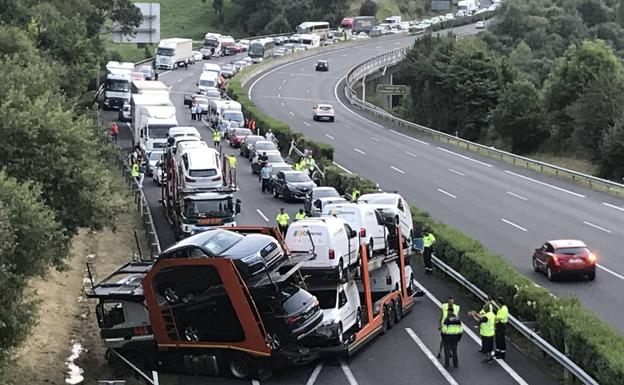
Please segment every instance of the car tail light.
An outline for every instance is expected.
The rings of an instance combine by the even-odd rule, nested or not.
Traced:
[[[328,255],[329,259],[335,259],[335,251],[333,249],[329,249]]]
[[[217,176],[213,178],[212,177],[212,181],[218,181],[222,179],[222,178],[221,176]]]
[[[552,257],[552,261],[554,265],[559,265],[559,258],[558,256],[553,254]]]
[[[386,283],[387,285],[391,285],[392,283],[392,277],[389,275],[387,275],[386,278]]]
[[[146,335],[148,334],[148,330],[147,327],[136,327],[132,329],[132,334],[137,336],[142,335]]]
[[[589,260],[587,261],[593,264],[594,263],[596,263],[597,258],[595,254],[591,253],[590,252],[587,258]]]
[[[365,228],[361,228],[359,232],[360,237],[364,238],[365,236],[366,238],[366,230]]]
[[[286,319],[287,323],[291,324],[296,322],[302,319],[302,316],[291,316],[293,317],[289,317]]]

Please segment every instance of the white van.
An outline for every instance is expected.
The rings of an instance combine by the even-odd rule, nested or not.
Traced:
[[[204,63],[203,68],[203,73],[210,72],[215,73],[217,77],[221,75],[221,66],[215,63]]]
[[[371,283],[371,291],[373,295],[373,300],[375,301],[384,296],[390,292],[397,291],[401,288],[400,279],[400,270],[398,262],[391,262],[383,265],[370,273]],[[411,266],[407,265],[405,267],[405,273],[407,290],[409,295],[415,292],[417,287],[415,281],[414,274]],[[356,281],[359,292],[363,292],[362,282],[358,280]]]
[[[361,307],[360,297],[356,283],[352,280],[345,283],[334,284],[318,286],[316,285],[308,287],[308,291],[316,297],[323,312],[323,319],[320,327],[313,333],[321,335],[328,339],[335,340],[341,344],[344,340],[344,333],[352,328],[356,331],[362,328],[363,313]]]
[[[201,93],[217,87],[218,85],[218,75],[213,72],[203,72],[200,76],[200,78],[197,84],[198,93]]]
[[[171,147],[177,147],[180,143],[190,141],[194,141],[198,142],[201,141],[201,136],[199,132],[195,127],[189,126],[177,126],[169,129],[168,138],[173,138],[174,141]]]
[[[386,252],[388,244],[387,241],[388,232],[384,220],[379,212],[371,205],[364,203],[358,203],[348,202],[346,203],[337,203],[326,205],[323,209],[322,216],[334,216],[344,219],[352,229],[358,231],[360,242],[365,242],[369,250],[376,252],[381,251]],[[369,251],[369,258],[372,256]]]
[[[179,157],[181,161],[177,164],[178,168],[178,184],[183,188],[192,188],[203,189],[218,188],[223,185],[223,181],[218,152],[212,148],[187,148]]]
[[[209,100],[208,109],[209,118],[214,128],[216,128],[218,121],[218,116],[221,116],[226,123],[229,119],[240,123],[244,123],[244,118],[242,112],[242,108],[241,104],[235,101],[227,100],[221,100],[213,99]],[[243,124],[239,124],[239,128],[243,126]]]
[[[285,240],[286,244],[293,254],[317,254],[314,259],[304,262],[301,270],[323,273],[328,273],[342,281],[347,277],[347,268],[359,264],[359,250],[358,235],[343,218],[326,217],[324,218],[313,218],[300,220],[291,224],[288,229]]]
[[[304,34],[300,36],[300,44],[304,45],[307,49],[316,48],[320,47],[320,35]]]
[[[413,233],[413,222],[409,205],[398,193],[373,193],[371,194],[363,194],[357,199],[358,203],[368,203],[377,209],[384,218],[400,225],[402,235],[407,245],[410,245]]]

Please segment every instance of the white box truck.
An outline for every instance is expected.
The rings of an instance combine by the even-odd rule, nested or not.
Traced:
[[[479,8],[479,2],[476,0],[462,0],[458,2],[458,9],[457,16],[466,16],[474,14]]]
[[[106,66],[106,78],[104,86],[104,109],[119,109],[123,106],[125,102],[130,102],[131,94],[130,84],[132,80],[132,73],[135,67],[134,63],[128,62],[123,62],[109,61]]]
[[[176,117],[176,109],[170,99],[168,94],[163,93],[155,94],[135,94],[132,98],[132,112],[131,110],[132,119],[133,145],[139,145],[144,151],[149,151],[155,148],[166,148],[167,136],[170,128],[178,125]]]
[[[156,56],[156,67],[160,69],[167,69],[172,70],[179,67],[181,65],[186,62],[190,63],[192,59],[192,39],[178,38],[162,39],[157,49]]]
[[[132,89],[131,87],[132,94],[163,93],[168,95],[170,88],[163,83],[159,81],[135,80],[133,80],[132,85]]]

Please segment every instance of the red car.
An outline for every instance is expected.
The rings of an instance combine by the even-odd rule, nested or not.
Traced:
[[[532,263],[533,267],[536,272],[540,271],[545,272],[549,280],[553,281],[561,276],[568,275],[585,276],[590,280],[594,280],[595,276],[596,262],[596,257],[587,247],[584,242],[577,240],[555,240],[546,242],[539,248],[535,249],[532,259]]]
[[[250,129],[246,128],[235,128],[228,136],[228,138],[230,146],[236,148],[240,148],[241,144],[246,136],[251,135],[252,135],[252,133]]]
[[[245,47],[240,43],[235,43],[234,46],[234,51],[237,53],[241,53],[245,51]]]

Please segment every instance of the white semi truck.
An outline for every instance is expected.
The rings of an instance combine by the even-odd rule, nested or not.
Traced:
[[[109,61],[106,66],[106,78],[104,86],[104,109],[120,109],[125,103],[130,101],[131,93],[130,84],[132,80],[132,73],[135,67],[134,63],[128,62],[123,62]]]
[[[204,38],[203,44],[200,50],[202,54],[203,59],[207,59],[211,57],[220,57],[222,53],[222,49],[221,40],[222,36],[217,33],[207,33]]]
[[[192,60],[192,39],[178,38],[162,39],[157,49],[156,56],[156,67],[160,69],[167,69],[172,70],[177,68],[184,63],[190,63]]]
[[[479,8],[480,4],[478,0],[460,0],[458,3],[458,10],[457,15],[462,16],[466,16],[474,14]]]
[[[133,145],[139,145],[145,151],[149,151],[155,148],[166,148],[169,129],[178,125],[175,107],[166,93],[158,93],[154,94],[149,93],[145,94],[135,94],[132,98],[132,121]]]

